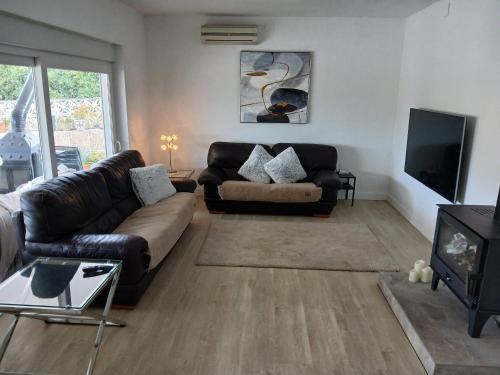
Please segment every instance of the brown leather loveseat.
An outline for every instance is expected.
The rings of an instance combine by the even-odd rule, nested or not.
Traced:
[[[337,201],[337,191],[341,186],[341,182],[336,172],[337,158],[337,150],[333,146],[317,144],[280,143],[273,146],[262,145],[270,155],[276,156],[289,147],[293,148],[307,174],[305,179],[292,184],[266,184],[250,182],[238,174],[238,170],[247,159],[254,148],[255,144],[248,143],[216,142],[209,147],[207,162],[208,166],[200,175],[198,179],[199,184],[204,186],[204,197],[206,205],[211,212],[286,215],[309,215],[324,216],[330,214]]]

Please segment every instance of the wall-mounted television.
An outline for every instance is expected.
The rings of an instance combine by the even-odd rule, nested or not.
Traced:
[[[405,168],[405,172],[451,202],[456,201],[466,121],[465,116],[454,115],[426,110],[411,108],[409,121]]]

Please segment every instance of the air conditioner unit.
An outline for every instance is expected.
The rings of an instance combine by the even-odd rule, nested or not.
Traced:
[[[259,33],[258,26],[254,25],[203,25],[201,28],[201,39],[204,44],[257,44],[258,42]]]

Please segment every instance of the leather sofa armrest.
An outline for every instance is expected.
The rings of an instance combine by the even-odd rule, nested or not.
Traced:
[[[11,216],[12,221],[16,237],[16,239],[18,247],[18,251],[22,253],[24,249],[25,239],[25,234],[24,217],[22,211],[19,210],[12,213]]]
[[[315,175],[312,181],[316,186],[321,187],[327,187],[331,189],[337,190],[341,188],[342,183],[337,173],[332,170],[319,170]]]
[[[198,179],[198,183],[201,185],[208,184],[212,184],[221,185],[227,178],[223,170],[220,169],[215,167],[209,167],[211,166],[208,167],[202,171]]]
[[[144,238],[135,235],[115,234],[77,234],[55,242],[44,243],[25,241],[25,251],[31,256],[40,257],[60,257],[86,259],[98,259],[121,260],[123,266],[120,281],[125,284],[132,284],[140,279],[144,273],[148,268],[150,260],[150,255],[146,253],[148,249],[148,243]]]
[[[174,187],[176,188],[177,192],[183,192],[194,193],[194,190],[195,192],[197,185],[195,180],[190,179],[176,180],[172,179],[171,181]]]

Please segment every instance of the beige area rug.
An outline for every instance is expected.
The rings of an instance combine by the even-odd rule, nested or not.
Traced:
[[[365,224],[345,224],[300,222],[281,222],[238,220],[217,220],[212,221],[205,241],[197,260],[197,265],[286,268],[372,272],[385,271],[400,271],[397,263]]]

